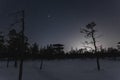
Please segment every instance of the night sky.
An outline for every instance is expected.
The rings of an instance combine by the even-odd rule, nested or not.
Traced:
[[[59,43],[65,44],[65,49],[68,50],[71,48],[71,47],[80,49],[79,48],[83,47],[83,43],[85,39],[83,35],[83,34],[80,33],[80,27],[84,27],[89,23],[93,21],[97,24],[96,27],[96,28],[98,32],[98,36],[101,35],[103,35],[100,37],[96,39],[100,42],[98,42],[98,46],[101,45],[104,47],[115,47],[120,40],[120,35],[119,37],[120,31],[120,1],[118,0],[0,0],[0,30],[4,32],[6,32],[10,29],[8,27],[14,22],[13,17],[11,14],[17,11],[24,9],[25,11],[25,32],[28,37],[30,42],[37,42],[40,46],[44,46],[48,44]]]

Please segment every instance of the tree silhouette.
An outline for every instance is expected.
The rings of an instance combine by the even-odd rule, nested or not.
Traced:
[[[88,24],[87,24],[85,28],[81,29],[81,31],[80,32],[84,34],[85,34],[85,36],[92,39],[92,41],[94,48],[94,52],[96,55],[97,67],[98,70],[100,70],[99,56],[100,55],[96,54],[97,52],[96,40],[95,35],[96,31],[95,26],[97,25],[93,22],[92,22]]]
[[[31,47],[31,51],[32,55],[36,55],[39,54],[39,47],[37,43],[34,43]]]
[[[17,54],[19,53],[17,53],[19,41],[17,33],[15,29],[13,29],[9,31],[8,36],[9,40],[8,41],[8,51],[11,57],[12,56],[15,60],[14,66],[17,67],[17,59],[16,61],[17,57]]]
[[[108,53],[112,56],[115,61],[116,59],[116,58],[119,54],[118,49],[111,47],[110,46],[107,50]]]
[[[0,52],[1,54],[5,53],[5,43],[4,36],[2,32],[0,32]]]
[[[120,42],[118,42],[117,45],[118,50],[120,50]]]
[[[64,45],[62,44],[53,44],[53,47],[56,54],[64,54],[63,48],[64,50]]]
[[[17,32],[15,29],[11,29],[13,30],[10,30],[8,34],[8,38],[7,42],[8,44],[8,48],[9,56],[13,57],[13,58],[15,61],[14,66],[17,67],[17,60],[21,54],[22,52],[21,53],[22,49],[22,45],[23,47],[22,41],[22,37],[21,32]],[[24,38],[25,40],[24,45],[24,46],[27,51],[28,48],[28,43],[29,45],[28,40],[28,39],[25,35]],[[9,58],[8,60],[7,66],[8,68]],[[25,52],[26,52],[26,51],[25,50]],[[24,55],[25,55],[25,54],[24,53]]]

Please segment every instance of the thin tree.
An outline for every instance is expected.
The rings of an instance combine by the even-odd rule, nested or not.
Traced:
[[[87,23],[86,27],[81,29],[80,32],[86,35],[86,37],[93,39],[92,40],[92,41],[94,48],[94,52],[96,55],[97,68],[99,72],[100,69],[99,56],[100,55],[96,54],[97,52],[96,39],[95,35],[96,31],[95,26],[96,26],[95,22],[92,22],[88,24]]]
[[[0,32],[0,52],[1,54],[5,52],[4,50],[5,48],[5,43],[4,36],[2,32]]]
[[[118,50],[120,50],[120,42],[118,42],[117,45]]]
[[[25,44],[24,46],[25,42],[25,39],[24,34],[25,30],[24,26],[25,28],[24,23],[24,18],[25,14],[24,16],[24,11],[25,10],[21,11],[22,15],[21,21],[22,25],[21,36],[22,36],[21,40],[22,44],[21,50],[22,48],[21,53],[21,57],[19,69],[19,80],[22,80],[23,70],[23,56],[25,52]]]
[[[45,46],[44,48],[40,48],[39,52],[40,54],[40,61],[41,59],[40,66],[40,70],[42,70],[43,66],[43,61],[44,57],[43,57],[45,54],[45,50],[46,52]]]
[[[43,67],[43,58],[41,57],[40,69],[41,71]]]
[[[39,47],[37,43],[34,43],[31,47],[31,52],[32,56],[37,57],[37,56],[39,53]]]
[[[17,35],[17,33],[15,29],[11,29],[13,30],[10,30],[8,34],[8,39],[10,40],[7,40],[8,44],[8,50],[10,55],[13,56],[13,57],[15,61],[14,65],[16,69],[17,65],[17,54],[18,46],[17,46],[19,42],[18,43],[19,39]],[[8,58],[7,66],[8,68],[9,63],[9,59]]]

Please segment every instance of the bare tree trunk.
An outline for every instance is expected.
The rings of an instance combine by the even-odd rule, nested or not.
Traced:
[[[17,68],[18,66],[18,64],[16,59],[15,58],[14,67]]]
[[[94,33],[92,33],[92,37],[95,50],[96,58],[97,66],[98,72],[100,69],[100,64],[99,59],[99,55],[97,54],[97,50],[96,41],[94,37]]]
[[[97,66],[98,72],[100,69],[99,57],[97,55]]]
[[[40,70],[42,70],[43,64],[43,59],[41,59]]]
[[[24,9],[22,12],[22,31],[21,29],[22,33],[22,51],[20,63],[19,72],[19,80],[22,80],[23,70],[23,59],[25,51],[25,47],[24,43],[25,45],[24,40]]]
[[[8,57],[7,62],[7,69],[9,66],[9,61],[10,59]]]
[[[19,80],[22,80],[23,70],[23,60],[22,58],[20,62],[19,73]]]

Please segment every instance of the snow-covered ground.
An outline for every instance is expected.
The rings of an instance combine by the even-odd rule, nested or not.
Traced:
[[[23,79],[24,80],[120,80],[120,61],[103,60],[100,60],[101,67],[101,71],[98,71],[96,67],[96,60],[94,59],[84,59],[86,60],[77,59],[71,60],[73,59],[69,60],[56,60],[48,61],[44,61],[43,68],[42,70],[39,69],[40,63],[40,61],[28,61],[24,62]],[[13,63],[14,62],[11,62],[9,68],[6,67],[6,62],[2,61],[1,63],[0,61],[0,80],[18,80],[18,68],[14,68]]]

